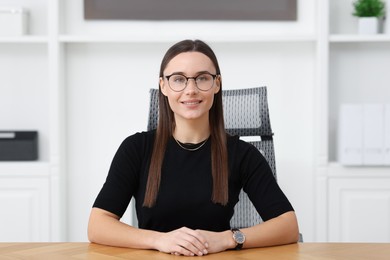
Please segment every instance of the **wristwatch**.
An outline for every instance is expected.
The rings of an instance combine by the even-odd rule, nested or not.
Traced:
[[[244,233],[243,233],[238,229],[234,228],[231,230],[233,233],[233,238],[236,243],[237,244],[235,248],[236,250],[240,250],[242,248],[245,241],[245,237]]]

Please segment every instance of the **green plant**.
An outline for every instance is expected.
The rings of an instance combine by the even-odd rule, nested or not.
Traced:
[[[384,16],[384,9],[385,5],[383,1],[379,0],[358,0],[353,3],[354,8],[354,12],[353,15],[359,17],[379,17]]]

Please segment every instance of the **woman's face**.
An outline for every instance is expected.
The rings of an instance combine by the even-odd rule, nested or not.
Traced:
[[[184,52],[174,57],[167,65],[163,73],[164,77],[160,79],[160,87],[163,94],[167,96],[170,107],[174,113],[176,122],[180,120],[205,120],[208,124],[209,111],[213,104],[214,96],[220,89],[220,76],[216,77],[212,86],[208,91],[201,91],[196,87],[195,80],[191,79],[188,80],[186,88],[179,92],[173,91],[169,86],[166,76],[179,74],[188,77],[196,77],[201,74],[205,73],[216,74],[216,70],[211,60],[205,55],[199,52]]]

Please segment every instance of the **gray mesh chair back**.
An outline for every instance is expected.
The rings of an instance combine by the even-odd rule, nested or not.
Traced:
[[[222,90],[223,107],[224,111],[225,127],[227,132],[232,135],[237,135],[241,137],[258,137],[257,140],[247,141],[254,145],[264,156],[268,162],[276,179],[275,157],[274,153],[273,136],[270,123],[267,96],[267,91],[266,87],[258,87],[258,88],[227,90]],[[241,191],[238,202],[235,207],[235,212],[230,223],[232,228],[240,228],[252,226],[261,222],[262,220],[253,205],[244,191]],[[150,106],[148,124],[148,131],[157,128],[158,114],[158,89],[150,89]]]

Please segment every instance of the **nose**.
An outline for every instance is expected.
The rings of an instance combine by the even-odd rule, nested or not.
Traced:
[[[189,78],[187,81],[187,85],[185,89],[186,92],[194,92],[198,91],[198,89],[196,85],[196,82],[194,78]]]

